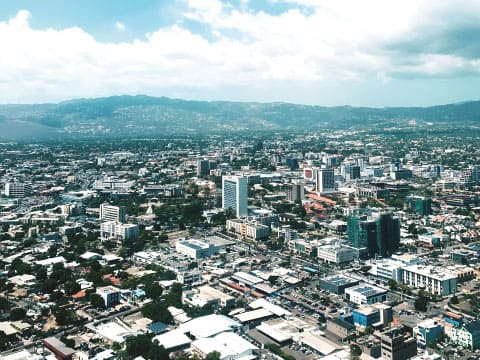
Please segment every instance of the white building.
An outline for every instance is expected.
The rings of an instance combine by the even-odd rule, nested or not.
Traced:
[[[456,293],[457,275],[444,268],[438,268],[433,266],[411,265],[403,268],[403,283],[416,288],[422,288],[430,293],[444,296]]]
[[[112,221],[107,221],[100,224],[100,230],[101,236],[103,240],[113,239],[118,241],[122,241],[126,239],[137,238],[139,231],[138,226],[134,224],[123,224],[118,222]]]
[[[104,301],[105,307],[109,308],[116,305],[120,303],[120,292],[118,288],[111,286],[105,286],[103,287],[97,287],[96,292],[96,294],[100,295]]]
[[[340,245],[342,244],[336,243],[338,244],[318,246],[317,251],[317,256],[319,260],[327,263],[340,264],[350,263],[352,261],[357,258],[358,251],[356,251],[350,247]]]
[[[295,182],[293,183],[288,185],[286,191],[286,199],[289,201],[295,202],[299,200],[303,200],[305,199],[304,190],[304,183]]]
[[[222,207],[225,209],[231,208],[235,213],[237,217],[243,217],[248,215],[248,195],[247,178],[242,176],[222,176]]]
[[[223,332],[211,338],[201,338],[191,343],[192,352],[198,354],[202,359],[211,352],[216,351],[220,353],[220,359],[223,360],[248,359],[256,358],[253,351],[258,349],[257,347],[238,335],[232,332]]]
[[[227,307],[235,303],[235,298],[222,291],[216,289],[208,285],[204,285],[196,288],[189,292],[184,290],[183,295],[183,301],[190,304],[194,306],[202,307],[208,304],[216,306]]]
[[[365,304],[373,304],[378,302],[382,302],[386,300],[387,290],[377,287],[365,284],[361,284],[356,286],[345,289],[345,296],[347,300],[358,305]]]
[[[103,221],[111,221],[118,222],[122,223],[125,222],[125,209],[124,207],[114,206],[111,205],[106,203],[104,203],[100,205],[100,220]]]
[[[95,180],[93,184],[93,189],[96,190],[107,190],[126,191],[130,190],[135,184],[135,181],[129,181],[122,179],[105,178],[100,180]]]
[[[235,234],[255,241],[268,238],[270,234],[270,229],[268,226],[245,220],[241,219],[231,219],[226,221],[226,226],[227,232],[233,233]]]
[[[9,182],[5,184],[4,192],[6,197],[21,198],[28,196],[32,194],[32,188],[30,184],[28,184],[17,182]]]
[[[317,169],[315,175],[316,173],[316,188],[317,192],[323,193],[324,192],[330,192],[335,191],[335,182],[334,169]]]
[[[226,247],[224,245],[220,245],[214,244],[208,241],[199,240],[195,239],[188,239],[190,240],[178,241],[176,244],[176,251],[183,254],[188,256],[193,259],[197,259],[209,257],[217,253]]]

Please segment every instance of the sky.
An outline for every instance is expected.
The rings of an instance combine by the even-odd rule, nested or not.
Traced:
[[[288,102],[319,105],[386,106],[425,106],[480,99],[480,0],[152,0],[1,0],[0,5],[0,103],[34,103],[57,102],[75,98],[86,98],[128,94],[141,94],[188,99],[275,102]]]

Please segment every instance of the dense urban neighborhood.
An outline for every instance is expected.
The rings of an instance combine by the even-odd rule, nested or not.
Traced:
[[[144,138],[98,138],[49,142],[5,142],[0,144],[0,360],[75,359],[211,359],[232,360],[263,359],[339,360],[354,359],[480,359],[480,188],[480,139],[478,129],[411,121],[401,127],[353,129],[238,132]]]

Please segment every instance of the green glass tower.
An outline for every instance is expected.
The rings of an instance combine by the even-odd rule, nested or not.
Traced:
[[[371,258],[376,256],[389,257],[398,249],[400,242],[400,222],[398,218],[394,218],[391,213],[381,213],[378,217],[371,219],[364,215],[351,215],[347,217],[347,234],[349,242],[355,247],[359,249],[365,249],[366,257]]]

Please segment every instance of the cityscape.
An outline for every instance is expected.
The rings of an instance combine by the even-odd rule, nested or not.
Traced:
[[[0,360],[283,360],[480,360],[480,102],[478,98],[480,66],[480,8],[475,0],[461,2],[349,0],[229,0],[55,1],[22,0],[0,3],[0,273]]]

